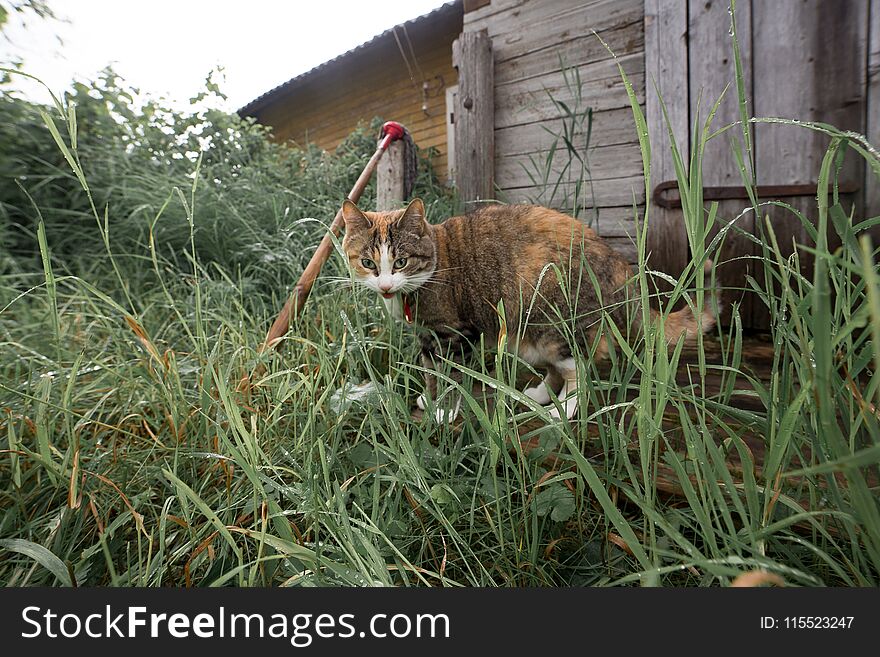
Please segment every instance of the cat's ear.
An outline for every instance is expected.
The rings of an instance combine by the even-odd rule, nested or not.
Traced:
[[[409,204],[401,216],[396,223],[401,229],[408,230],[419,233],[424,232],[428,225],[425,216],[425,209],[424,202],[419,198],[415,198]]]
[[[372,224],[369,219],[350,199],[346,198],[343,204],[342,209],[343,216],[347,232],[351,232],[357,230],[365,230],[370,228]]]

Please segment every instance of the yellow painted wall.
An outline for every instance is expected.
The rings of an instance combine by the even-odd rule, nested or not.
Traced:
[[[415,56],[411,56],[403,28],[396,29],[414,75],[411,79],[408,67],[393,35],[386,36],[358,51],[326,65],[300,82],[292,83],[292,89],[279,91],[264,105],[249,112],[261,123],[273,127],[275,138],[280,141],[293,141],[299,144],[311,142],[326,150],[332,150],[362,121],[370,121],[374,116],[401,122],[409,130],[419,148],[437,147],[440,155],[433,161],[438,175],[445,180],[447,171],[446,88],[457,84],[457,74],[451,63],[451,45],[462,29],[461,9],[459,5],[406,28]],[[422,93],[425,80],[428,84],[427,97]],[[427,111],[422,110],[423,99],[427,104]]]

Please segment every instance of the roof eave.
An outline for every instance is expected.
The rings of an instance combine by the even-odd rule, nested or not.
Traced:
[[[453,0],[423,15],[395,26],[379,34],[368,41],[297,76],[259,96],[236,111],[242,117],[254,116],[282,95],[292,91],[317,75],[334,66],[344,63],[350,58],[363,53],[381,44],[384,40],[392,37],[395,29],[403,27],[415,27],[430,21],[437,20],[449,14],[462,11],[462,0]]]

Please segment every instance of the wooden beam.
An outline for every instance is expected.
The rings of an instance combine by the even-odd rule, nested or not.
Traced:
[[[690,125],[701,132],[713,105],[723,96],[709,128],[710,132],[741,120],[737,94],[728,0],[715,2],[688,0],[689,84]],[[739,312],[746,327],[767,325],[767,316],[761,310],[757,296],[748,292],[747,275],[762,277],[762,266],[747,258],[755,253],[755,244],[738,231],[731,229],[725,236],[720,249],[713,257],[718,265],[716,275],[721,287],[725,288],[721,295],[724,305],[720,320],[724,324],[729,323],[734,302],[739,303]],[[743,180],[731,146],[732,141],[742,142],[742,128],[738,126],[706,142],[702,160],[703,187],[742,187]],[[752,5],[748,2],[737,2],[736,19],[748,113],[752,114],[754,93],[752,67]],[[709,244],[723,226],[735,221],[734,226],[747,234],[755,234],[755,218],[752,212],[743,212],[749,205],[746,200],[719,200],[715,226],[706,234],[705,245]],[[712,202],[704,201],[707,212]],[[795,3],[767,3],[775,5]]]
[[[645,0],[645,89],[646,117],[651,144],[651,188],[666,180],[675,180],[676,176],[669,140],[670,127],[682,158],[686,163],[689,159],[688,28],[686,3],[663,0]],[[649,201],[648,214],[647,245],[650,267],[678,278],[689,260],[689,248],[680,211],[663,208]],[[665,103],[668,111],[669,126],[663,115],[661,101]]]
[[[494,66],[491,42],[487,32],[463,32],[453,44],[453,65],[458,71],[458,96],[455,113],[455,130],[457,185],[460,198],[467,210],[474,207],[476,202],[494,198]]]
[[[401,139],[391,144],[377,166],[376,193],[376,211],[384,211],[398,209],[404,200],[404,161],[405,145]]]

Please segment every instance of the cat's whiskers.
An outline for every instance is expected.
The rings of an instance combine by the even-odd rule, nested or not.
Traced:
[[[349,278],[339,277],[324,277],[322,281],[324,283],[335,287],[350,288],[354,289],[358,287],[358,282]]]
[[[424,272],[410,276],[405,284],[401,287],[401,291],[405,293],[410,293],[429,283],[436,283],[442,285],[449,284],[445,282],[434,278],[436,271],[432,271],[428,272]]]

